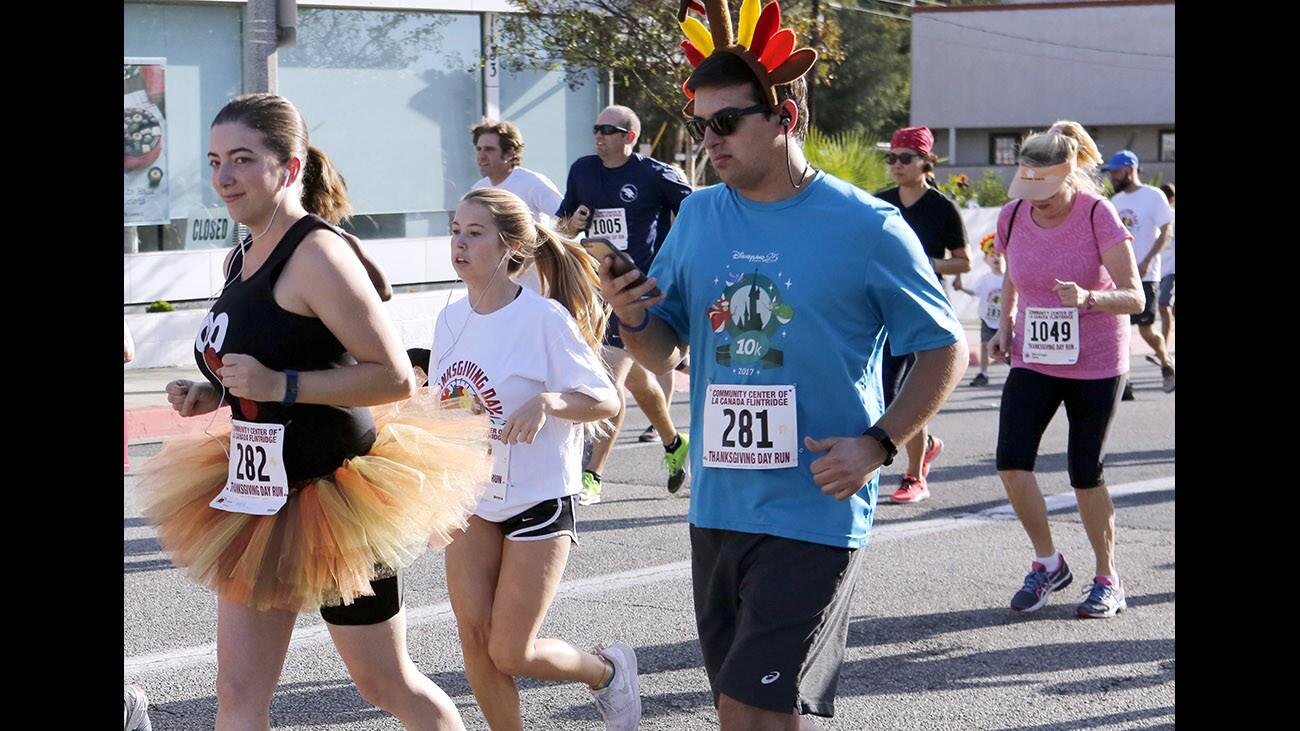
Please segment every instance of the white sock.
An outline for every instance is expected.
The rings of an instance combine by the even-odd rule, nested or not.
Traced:
[[[1046,570],[1050,573],[1059,570],[1062,560],[1062,556],[1060,552],[1056,551],[1053,556],[1044,558],[1045,557],[1035,557],[1035,561],[1045,566]]]

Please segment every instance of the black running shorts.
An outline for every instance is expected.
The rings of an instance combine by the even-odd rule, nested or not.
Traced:
[[[1028,368],[1011,368],[1002,394],[996,456],[996,469],[1033,471],[1042,435],[1063,402],[1068,419],[1068,468],[1071,485],[1079,490],[1104,485],[1103,464],[1106,438],[1116,412],[1126,379],[1124,375],[1094,380],[1070,379],[1044,375]]]
[[[1143,281],[1142,284],[1145,300],[1144,308],[1142,312],[1130,316],[1131,324],[1147,326],[1151,325],[1155,322],[1157,301],[1156,282]]]
[[[626,347],[620,336],[618,319],[611,316],[608,321],[602,344],[606,346],[610,346],[625,350]]]
[[[399,575],[372,580],[371,585],[375,595],[359,597],[351,604],[347,605],[320,607],[320,614],[327,623],[335,625],[356,626],[365,626],[379,624],[389,620],[401,610],[403,605],[403,590]]]
[[[571,495],[563,497],[545,500],[501,522],[493,524],[498,526],[505,538],[512,541],[534,541],[545,540],[559,536],[568,536],[577,546],[575,510],[577,495]]]
[[[748,705],[781,713],[799,713],[830,717],[834,715],[834,699],[846,643],[851,596],[856,582],[862,551],[764,535],[690,526],[695,614],[699,638],[716,707],[721,693]]]

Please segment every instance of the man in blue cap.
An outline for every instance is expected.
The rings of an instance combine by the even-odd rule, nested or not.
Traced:
[[[1108,172],[1116,194],[1110,199],[1133,238],[1133,246],[1145,296],[1145,306],[1143,312],[1131,316],[1131,321],[1138,325],[1141,336],[1155,352],[1161,368],[1164,393],[1172,392],[1175,387],[1175,374],[1173,361],[1167,351],[1164,336],[1154,327],[1157,298],[1156,288],[1161,276],[1161,253],[1171,239],[1173,214],[1164,194],[1156,187],[1142,184],[1139,175],[1139,158],[1130,150],[1121,150],[1113,155],[1101,169]],[[1125,385],[1123,400],[1134,400],[1131,381]]]

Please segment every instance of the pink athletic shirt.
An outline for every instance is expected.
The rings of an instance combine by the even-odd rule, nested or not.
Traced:
[[[1115,290],[1115,285],[1102,263],[1102,254],[1112,246],[1131,245],[1132,238],[1109,201],[1102,199],[1092,211],[1098,196],[1082,192],[1076,195],[1071,211],[1063,222],[1054,228],[1044,229],[1032,220],[1030,202],[1024,201],[1016,214],[1009,248],[1006,241],[1009,221],[1018,201],[1010,201],[1000,211],[994,246],[1006,256],[1006,273],[1017,290],[1017,307],[1012,349],[1012,367],[1025,368],[1054,377],[1091,380],[1115,377],[1129,371],[1130,323],[1129,316],[1079,308],[1079,333],[1080,351],[1078,361],[1070,365],[1025,364],[1022,357],[1026,307],[1062,307],[1059,296],[1052,291],[1056,279],[1074,282],[1084,289],[1096,291]]]

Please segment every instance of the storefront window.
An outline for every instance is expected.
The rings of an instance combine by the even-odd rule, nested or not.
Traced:
[[[298,44],[279,51],[279,91],[296,104],[308,123],[311,143],[326,153],[346,180],[355,213],[349,225],[361,238],[393,238],[447,235],[451,211],[479,176],[467,131],[482,115],[481,16],[468,14],[303,8],[299,10]]]
[[[204,217],[206,211],[223,217],[226,209],[210,185],[206,161],[209,124],[224,104],[242,90],[241,70],[242,6],[126,3],[124,7],[124,55],[128,58],[141,57],[165,60],[167,184],[171,225],[124,226],[124,253],[185,249],[187,220]],[[225,240],[195,244],[195,249],[225,246]]]

